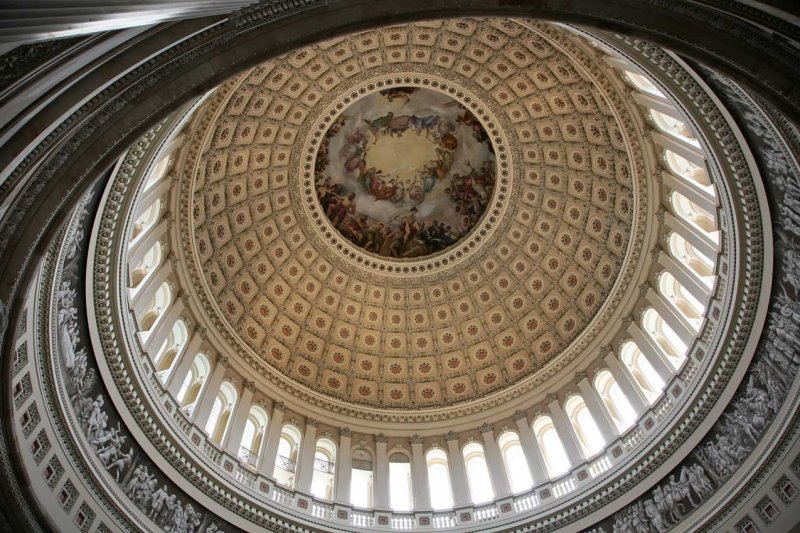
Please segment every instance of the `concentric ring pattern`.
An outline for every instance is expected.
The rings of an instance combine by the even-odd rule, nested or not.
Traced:
[[[312,46],[258,67],[221,87],[207,100],[189,129],[190,154],[180,171],[181,210],[175,215],[184,241],[193,243],[185,253],[194,284],[212,324],[263,376],[288,381],[328,398],[388,408],[439,407],[475,399],[524,380],[558,357],[574,357],[603,328],[629,279],[621,279],[639,254],[628,245],[643,232],[644,197],[643,166],[632,154],[632,124],[609,72],[598,65],[587,47],[552,26],[528,26],[509,20],[464,20],[384,28]],[[492,203],[464,238],[440,253],[417,258],[383,256],[331,231],[331,218],[320,208],[313,176],[318,148],[333,120],[356,98],[403,86],[428,87],[448,95],[477,117],[497,152],[497,180]]]

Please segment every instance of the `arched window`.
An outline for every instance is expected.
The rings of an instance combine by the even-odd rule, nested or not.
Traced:
[[[228,428],[238,395],[236,390],[230,382],[223,382],[212,407],[211,413],[205,427],[205,431],[209,436],[211,440],[217,444],[221,444]]]
[[[257,405],[250,408],[240,444],[238,455],[239,459],[251,466],[255,467],[257,462],[264,436],[266,432],[268,421],[268,415],[264,409]]]
[[[143,235],[158,222],[161,214],[161,201],[157,199],[151,205],[146,208],[133,224],[130,241],[131,245],[138,238]]]
[[[447,453],[443,450],[438,448],[432,448],[426,455],[426,462],[432,509],[436,510],[449,509],[453,507],[453,498],[450,477]]]
[[[139,319],[140,332],[149,332],[160,316],[165,312],[172,302],[172,291],[168,283],[164,282],[157,290],[147,309]]]
[[[143,258],[140,264],[131,270],[130,275],[130,288],[134,289],[139,287],[148,276],[152,272],[161,264],[163,253],[163,245],[159,240],[150,248]]]
[[[669,235],[668,243],[670,255],[679,262],[687,266],[697,277],[701,281],[708,287],[712,287],[715,279],[714,266],[714,262],[709,258],[697,250],[682,236],[674,232]]]
[[[334,442],[324,437],[317,440],[314,459],[313,474],[311,488],[311,494],[316,497],[329,500],[333,500],[334,482],[334,475],[336,455],[336,446]]]
[[[645,93],[661,98],[665,98],[664,94],[645,76],[631,71],[625,71],[625,76],[630,84],[637,89]]]
[[[162,179],[165,175],[170,163],[170,156],[166,155],[157,163],[151,172],[145,184],[144,190],[148,190]]]
[[[589,411],[583,398],[579,395],[571,395],[565,403],[565,412],[577,436],[583,452],[584,457],[588,458],[603,450],[606,444],[592,415]]]
[[[638,386],[645,396],[650,404],[654,403],[658,398],[663,390],[665,385],[664,381],[654,369],[648,359],[634,342],[628,341],[622,347],[620,351],[620,358],[622,362],[629,370]]]
[[[273,477],[280,483],[285,486],[292,488],[294,485],[296,468],[301,440],[301,433],[299,429],[292,424],[285,424],[282,428],[281,436],[279,442]]]
[[[664,272],[659,277],[659,292],[669,303],[686,321],[694,330],[695,332],[699,331],[705,310],[705,306],[690,293],[685,288],[670,272]]]
[[[645,311],[642,320],[642,326],[644,330],[656,343],[661,349],[674,369],[679,369],[685,359],[688,347],[673,330],[654,309],[650,308]]]
[[[548,473],[551,478],[555,478],[567,471],[570,467],[570,462],[560,438],[550,417],[545,415],[537,418],[533,423],[533,431],[540,449]]]
[[[367,508],[372,508],[373,480],[373,464],[371,452],[363,448],[358,448],[352,451],[350,494],[350,503],[356,507]]]
[[[598,373],[594,381],[595,387],[604,405],[614,421],[619,431],[622,432],[626,430],[636,422],[636,414],[627,398],[625,396],[612,374],[606,370]]]
[[[180,388],[176,397],[181,406],[181,408],[189,414],[193,411],[197,399],[210,372],[210,364],[206,356],[199,352],[195,357],[190,370]]]
[[[712,196],[715,196],[715,192],[708,175],[705,169],[691,162],[685,158],[670,150],[664,150],[664,159],[671,172],[677,176],[698,187]]]
[[[703,208],[699,206],[679,192],[673,191],[671,195],[671,201],[675,214],[699,230],[700,233],[705,235],[714,242],[718,242],[718,235],[715,216]]]
[[[517,433],[513,431],[506,431],[499,436],[498,443],[504,462],[507,477],[512,491],[516,493],[530,489],[533,484],[526,458]]]
[[[183,320],[178,319],[173,326],[165,341],[158,351],[154,361],[156,372],[161,381],[165,382],[181,352],[185,346],[188,340],[188,331]]]
[[[389,456],[389,480],[390,506],[392,510],[399,511],[409,511],[413,509],[413,500],[410,457],[402,453],[396,452]]]
[[[650,114],[656,127],[665,133],[675,138],[685,142],[695,147],[699,148],[700,144],[688,127],[684,122],[657,110],[651,109]]]
[[[494,492],[488,470],[483,446],[475,441],[465,445],[462,451],[465,463],[467,476],[472,502],[476,504],[487,502],[493,500],[494,496]]]

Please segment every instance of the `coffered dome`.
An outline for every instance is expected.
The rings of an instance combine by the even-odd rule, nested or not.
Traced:
[[[257,67],[214,91],[197,111],[186,135],[188,156],[179,168],[181,206],[176,215],[192,292],[196,291],[210,322],[244,362],[285,389],[322,393],[324,398],[395,409],[442,406],[473,401],[495,391],[514,396],[537,387],[608,332],[637,270],[641,249],[629,245],[643,239],[646,225],[648,172],[639,131],[623,99],[619,74],[603,68],[586,44],[553,26],[510,21],[465,19],[385,28],[311,46]]]
[[[585,533],[694,530],[783,531],[795,526],[800,480],[800,280],[800,195],[795,103],[787,99],[796,83],[792,25],[751,4],[643,1],[549,3],[391,0],[270,0],[221,15],[251,0],[225,0],[209,5],[174,0],[169,7],[207,16],[18,49],[23,78],[0,71],[0,341],[7,386],[0,429],[0,469],[5,475],[0,510],[19,505],[18,530],[215,532],[250,531],[581,531]],[[103,15],[112,28],[123,23],[110,12]],[[0,41],[11,30],[0,20]]]

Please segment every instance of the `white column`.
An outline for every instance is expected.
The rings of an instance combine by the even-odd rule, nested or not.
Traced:
[[[390,509],[389,484],[389,469],[386,438],[382,433],[375,437],[376,447],[376,465],[374,489],[374,507],[377,509]]]
[[[201,429],[205,429],[205,425],[211,412],[214,401],[219,391],[224,378],[224,375],[229,364],[227,357],[219,355],[217,358],[214,370],[206,383],[196,407],[193,411],[192,419]]]
[[[710,296],[708,287],[700,281],[696,274],[692,271],[683,263],[677,261],[668,254],[662,250],[659,254],[658,258],[658,262],[665,270],[673,275],[690,294],[706,306]]]
[[[340,432],[339,446],[337,448],[337,457],[335,467],[335,502],[343,504],[350,504],[351,479],[352,475],[352,441],[351,432],[349,428],[343,428]]]
[[[195,332],[191,335],[189,342],[180,355],[180,359],[173,369],[168,378],[166,383],[168,391],[176,399],[182,385],[186,377],[189,373],[193,362],[199,350],[203,340],[199,333]]]
[[[146,278],[130,298],[130,306],[137,318],[142,316],[147,310],[155,294],[162,284],[167,281],[172,273],[172,268],[170,262],[163,262],[152,276]]]
[[[500,450],[494,435],[492,426],[485,422],[480,428],[484,443],[485,455],[491,482],[494,490],[495,498],[504,498],[511,494],[510,488],[504,463]]]
[[[703,255],[712,259],[716,256],[719,249],[719,245],[681,218],[668,212],[664,214],[664,225],[681,236]]]
[[[311,419],[307,419],[305,426],[305,433],[301,442],[301,449],[298,455],[298,461],[296,467],[296,475],[295,488],[299,491],[308,494],[311,486],[314,468],[314,457],[316,449],[316,436],[318,421]]]
[[[157,355],[156,351],[158,350],[167,338],[174,325],[184,311],[184,305],[181,299],[177,298],[166,312],[166,314],[158,318],[153,330],[148,333],[143,343],[143,350],[153,358]]]
[[[653,130],[652,137],[654,142],[662,147],[670,150],[680,155],[689,161],[702,168],[705,168],[705,159],[702,150],[683,141],[681,141],[667,134]]]
[[[275,463],[283,425],[284,407],[283,403],[277,402],[274,406],[269,422],[267,434],[263,441],[262,449],[260,455],[260,465],[258,469],[259,473],[268,477],[272,478],[274,474]]]
[[[606,445],[614,441],[617,435],[614,429],[614,425],[603,405],[596,391],[588,381],[587,375],[584,371],[575,374],[576,383],[580,389],[583,400],[597,427]]]
[[[651,288],[647,292],[646,299],[658,313],[661,317],[672,329],[685,344],[690,348],[696,337],[697,333],[679,313],[675,309],[672,305],[668,304],[663,297]]]
[[[415,510],[427,510],[431,508],[430,492],[427,471],[427,467],[423,452],[423,439],[418,435],[414,435],[411,442],[412,454],[412,486],[414,499],[413,500]]]
[[[252,401],[255,390],[255,382],[248,380],[244,380],[241,395],[235,410],[230,428],[226,437],[227,441],[224,445],[227,452],[235,457],[238,457],[242,439],[249,412],[252,405]]]
[[[583,456],[576,440],[572,426],[567,419],[559,403],[557,395],[551,393],[547,395],[545,401],[552,420],[561,440],[566,453],[573,467],[583,462]]]
[[[530,424],[524,411],[515,411],[513,417],[516,423],[520,440],[534,486],[544,483],[549,479],[541,454]]]
[[[654,109],[674,118],[681,121],[685,120],[672,104],[662,98],[656,96],[635,91],[632,95],[632,98],[636,103],[648,108]]]
[[[647,403],[636,385],[634,384],[633,379],[628,372],[619,362],[614,354],[610,352],[603,358],[609,368],[609,370],[615,379],[621,390],[631,405],[638,418],[647,408]]]
[[[458,437],[452,432],[446,436],[446,440],[448,448],[448,466],[453,494],[454,506],[459,507],[469,506],[472,503],[467,480],[465,463],[459,445]]]
[[[643,331],[637,324],[633,323],[627,330],[632,337],[633,341],[642,352],[655,371],[660,377],[664,381],[665,385],[669,383],[673,375],[674,370],[661,349],[652,338]]]
[[[161,199],[170,188],[171,182],[167,177],[162,177],[162,179],[145,191],[139,200],[139,207],[136,216],[137,218],[152,205],[157,199]],[[164,205],[162,203],[162,212],[166,210]]]
[[[662,172],[663,184],[673,191],[679,192],[700,207],[707,210],[711,214],[715,213],[718,202],[716,198],[703,191],[697,187],[691,185],[686,178],[677,177],[668,172]]]
[[[162,218],[156,225],[146,230],[144,234],[136,237],[130,247],[128,253],[128,264],[135,268],[139,265],[147,253],[154,244],[165,236],[168,226],[168,222],[166,218]]]

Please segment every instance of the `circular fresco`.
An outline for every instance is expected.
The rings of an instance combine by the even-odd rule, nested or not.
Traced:
[[[491,201],[495,186],[495,161],[494,148],[486,131],[477,118],[459,102],[444,94],[431,89],[401,86],[375,92],[354,102],[341,113],[327,130],[317,153],[315,167],[315,189],[322,211],[341,235],[359,248],[376,255],[399,259],[425,257],[449,248],[463,239],[478,224]]]

